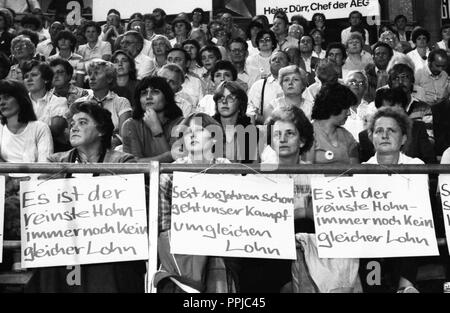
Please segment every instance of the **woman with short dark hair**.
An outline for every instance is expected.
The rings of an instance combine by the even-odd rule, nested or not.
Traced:
[[[66,30],[62,30],[56,35],[55,42],[57,47],[59,51],[58,53],[49,57],[48,60],[50,62],[55,59],[60,58],[69,61],[74,70],[78,68],[78,64],[84,60],[82,56],[74,52],[77,44],[76,36],[71,32]]]
[[[272,31],[268,30],[261,30],[256,36],[256,42],[258,46],[259,53],[253,55],[248,57],[246,61],[246,68],[254,68],[258,70],[258,75],[257,79],[264,79],[270,75],[270,58],[273,52],[277,47],[278,43],[275,35]]]
[[[415,45],[415,49],[406,54],[410,57],[414,64],[415,72],[416,72],[421,68],[427,65],[427,61],[429,53],[430,53],[429,44],[431,37],[430,33],[424,28],[418,27],[412,33],[411,38],[412,36],[412,41]]]

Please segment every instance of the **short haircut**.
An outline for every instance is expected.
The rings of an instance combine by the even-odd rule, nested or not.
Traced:
[[[274,33],[270,30],[266,30],[262,29],[264,30],[259,31],[255,38],[257,45],[259,51],[259,40],[266,34],[268,34],[270,36],[272,43],[272,50],[273,52],[276,48],[278,44],[278,42]]]
[[[113,64],[113,63],[104,60],[99,58],[92,59],[88,67],[88,76],[90,71],[94,69],[99,68],[103,69],[107,78],[108,79],[112,81],[109,83],[109,87],[111,88],[116,84],[117,72]]]
[[[28,73],[34,68],[36,67],[39,71],[41,74],[41,76],[45,83],[45,88],[48,92],[52,87],[52,82],[54,74],[49,64],[35,60],[32,60],[24,62],[20,68],[24,77]]]
[[[401,63],[395,65],[388,71],[389,79],[389,84],[391,87],[393,77],[394,75],[398,75],[402,73],[404,73],[408,75],[412,83],[416,82],[415,81],[415,78],[414,71],[411,67],[405,64]]]
[[[197,52],[195,60],[199,65],[200,63],[200,53],[199,53],[201,48],[199,43],[195,40],[191,39],[186,39],[181,45],[181,46],[184,50],[184,46],[189,44],[195,46]],[[186,49],[185,51],[187,52]],[[190,60],[190,55],[189,58]]]
[[[243,45],[244,50],[248,52],[248,44],[245,40],[240,37],[235,37],[237,38],[232,38],[228,43],[228,48],[230,48],[231,44],[234,43],[238,43]]]
[[[49,63],[50,67],[55,67],[59,65],[63,66],[65,70],[69,77],[72,77],[73,75],[74,70],[72,66],[67,60],[59,58],[55,58],[57,59],[54,59]]]
[[[161,77],[163,71],[170,71],[175,73],[179,76],[181,83],[184,83],[185,79],[185,73],[183,69],[177,64],[171,63],[167,64],[166,64],[158,70],[157,75],[157,76]]]
[[[428,62],[432,62],[435,61],[436,56],[441,56],[439,57],[443,58],[448,61],[448,56],[445,50],[441,49],[435,49],[431,51],[428,56]]]
[[[123,55],[127,58],[129,63],[130,63],[129,74],[129,78],[132,80],[136,80],[137,78],[137,71],[135,62],[134,58],[132,58],[128,52],[119,49],[114,52],[111,58],[111,62],[114,63],[119,54]]]
[[[238,75],[237,71],[235,67],[230,61],[226,60],[218,60],[214,65],[214,66],[211,71],[211,76],[210,76],[212,81],[214,80],[214,76],[217,71],[222,70],[227,70],[231,72],[233,81],[236,81]]]
[[[222,59],[222,56],[220,51],[218,47],[217,46],[207,45],[200,50],[199,54],[200,58],[200,62],[199,65],[203,66],[203,62],[201,60],[201,55],[206,51],[207,51],[214,54],[218,61]]]
[[[347,57],[346,48],[342,43],[338,42],[333,42],[329,44],[328,45],[326,51],[326,55],[327,59],[330,51],[330,50],[335,49],[340,49],[343,56],[343,60],[345,60]]]
[[[31,42],[33,43],[36,48],[39,42],[39,37],[38,33],[29,29],[23,29],[17,33],[18,36],[21,35],[25,36],[30,38]]]
[[[143,15],[143,21],[145,22],[146,20],[150,20],[154,23],[156,22],[156,18],[154,14],[152,13],[147,13]]]
[[[101,28],[97,22],[93,21],[87,21],[82,27],[82,34],[84,34],[89,27],[94,27],[99,35],[101,34]]]
[[[369,138],[372,138],[376,121],[380,118],[385,117],[394,119],[397,123],[401,130],[403,135],[406,135],[408,139],[411,132],[412,124],[412,120],[408,116],[403,109],[396,107],[381,107],[374,113],[369,122],[368,129]]]
[[[135,19],[143,20],[143,14],[139,12],[134,12],[136,13],[131,14],[129,20],[137,20]]]
[[[70,40],[70,43],[71,51],[74,52],[77,44],[77,40],[75,36],[71,31],[65,30],[60,30],[56,36],[55,40],[55,44],[57,45],[59,40],[62,39],[66,39]]]
[[[366,87],[368,84],[368,78],[364,70],[351,70],[353,71],[349,71],[344,78],[345,83],[348,83],[350,77],[356,74],[358,74],[363,77]]]
[[[386,43],[382,42],[378,42],[374,45],[373,49],[373,53],[375,56],[375,52],[377,48],[382,47],[386,48],[388,50],[389,58],[390,59],[392,58],[394,53],[392,48]]]
[[[441,35],[442,33],[445,29],[449,29],[450,28],[450,24],[447,23],[447,24],[442,25],[441,29],[440,30]]]
[[[96,124],[96,128],[101,134],[101,141],[103,152],[111,148],[111,141],[114,129],[114,125],[112,120],[112,116],[111,112],[105,109],[100,106],[94,101],[82,101],[80,102],[75,102],[70,108],[71,117],[72,116],[78,113],[84,113],[90,116],[94,120]]]
[[[316,67],[315,72],[316,70],[316,76],[322,83],[327,82],[331,80],[337,82],[338,78],[339,80],[340,71],[336,63],[326,58],[324,59],[320,59],[317,64]]]
[[[360,41],[361,45],[362,48],[364,44],[364,40],[363,37],[360,33],[356,32],[353,32],[352,34],[351,32],[346,42],[346,48],[348,48],[349,44],[348,45],[349,41],[350,41],[355,39]]]
[[[25,123],[37,120],[29,94],[23,83],[19,81],[15,80],[8,79],[0,80],[0,95],[8,95],[16,99],[19,105],[18,122]],[[1,116],[1,122],[4,126],[7,123],[7,119],[3,116]]]
[[[153,14],[160,13],[160,14],[163,18],[167,15],[165,11],[161,8],[155,8],[152,12]]]
[[[181,110],[176,103],[175,99],[175,95],[167,81],[164,78],[155,76],[147,76],[140,81],[136,87],[134,99],[135,106],[132,115],[133,119],[138,120],[142,119],[145,113],[142,107],[140,99],[141,97],[141,92],[149,87],[160,90],[164,96],[165,100],[164,116],[170,120],[174,120],[177,118],[182,116],[183,114]]]
[[[36,47],[30,39],[24,35],[19,35],[15,37],[14,37],[11,42],[11,51],[14,56],[14,49],[17,44],[21,43],[25,43],[28,49],[33,50],[33,56],[36,50]]]
[[[427,43],[430,42],[431,36],[428,30],[425,29],[421,27],[419,27],[412,32],[411,36],[411,40],[415,43],[418,37],[423,35],[424,36],[426,37],[427,41]]]
[[[248,97],[246,92],[242,88],[238,82],[232,81],[225,81],[221,83],[216,89],[214,93],[213,99],[215,103],[216,110],[215,118],[221,117],[217,111],[218,100],[223,96],[225,89],[226,89],[237,98],[239,105],[239,119],[246,118],[246,114],[248,103]]]
[[[398,20],[403,19],[407,22],[407,19],[405,15],[400,14],[398,15],[394,18],[394,23],[397,23]]]
[[[201,8],[194,8],[191,13],[192,16],[195,13],[199,13],[201,14],[201,18],[200,23],[204,21],[204,13],[205,13],[203,9]]]
[[[4,52],[0,51],[0,68],[6,69],[5,70],[5,75],[7,75],[9,71],[11,66],[11,62],[10,59]],[[0,80],[6,78],[0,76]]]
[[[278,81],[281,86],[283,80],[286,75],[294,74],[298,74],[299,75],[304,89],[309,86],[308,85],[308,81],[307,74],[303,69],[296,65],[290,65],[280,69],[278,75]]]
[[[139,31],[133,30],[128,30],[123,34],[124,38],[126,36],[133,36],[137,41],[139,48],[140,52],[143,48],[144,44],[144,39],[142,35]]]
[[[376,91],[375,100],[375,107],[378,109],[382,107],[384,101],[388,101],[388,102],[392,103],[392,105],[399,103],[404,110],[408,104],[408,98],[402,87],[398,87],[396,88],[380,88],[380,89]]]
[[[346,86],[342,85],[338,83],[332,84],[326,84],[322,87],[317,96],[313,107],[312,112],[311,118],[315,120],[327,120],[332,116],[339,115],[343,110],[348,109],[353,106],[357,105],[357,99],[353,92]]]
[[[286,28],[290,25],[289,20],[286,14],[283,14],[285,13],[280,11],[278,12],[274,15],[273,21],[274,20],[278,18],[282,20],[283,20],[284,24],[285,24],[285,28]]]
[[[118,15],[120,17],[121,15],[119,11],[113,8],[111,9],[107,12],[107,16],[111,14],[112,13]]]
[[[167,53],[167,55],[171,53],[171,52],[175,52],[177,51],[181,52],[184,56],[185,60],[185,62],[189,62],[191,59],[190,60],[190,55],[187,51],[182,48],[178,47],[173,47],[175,48],[171,48]]]
[[[39,18],[34,14],[30,14],[32,13],[28,14],[27,14],[22,18],[20,23],[22,27],[29,24],[33,25],[37,29],[41,28],[42,24],[42,22],[40,18]]]
[[[313,34],[317,32],[318,32],[324,40],[325,36],[325,35],[323,31],[317,28],[315,28],[313,29],[309,32],[309,34],[312,38],[313,36]]]
[[[159,34],[157,34],[153,37],[152,42],[152,50],[153,48],[154,43],[158,41],[159,40],[163,41],[166,47],[166,51],[170,50],[172,48],[171,44],[169,40],[166,36]],[[167,55],[167,52],[166,53]]]
[[[272,145],[272,132],[274,124],[278,121],[287,122],[293,123],[299,133],[300,138],[304,145],[300,149],[299,153],[302,154],[307,151],[311,149],[314,141],[314,132],[313,127],[311,123],[300,108],[292,105],[286,105],[279,108],[273,111],[265,123],[268,127],[268,131],[267,133],[269,141]]]
[[[352,15],[357,14],[358,14],[360,19],[362,20],[363,16],[361,12],[356,10],[355,10],[351,12],[350,13],[348,17],[350,19]]]

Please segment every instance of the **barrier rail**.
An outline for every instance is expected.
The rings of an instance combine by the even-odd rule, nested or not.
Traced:
[[[130,174],[149,173],[150,177],[149,193],[150,197],[149,207],[158,207],[159,201],[159,174],[166,173],[172,173],[176,171],[197,172],[216,174],[259,174],[263,175],[276,174],[335,174],[339,175],[364,174],[450,174],[450,165],[368,165],[328,165],[310,164],[290,166],[283,165],[271,166],[267,164],[254,164],[250,165],[236,164],[216,164],[212,165],[180,164],[152,162],[149,163],[111,163],[85,164],[63,163],[2,163],[0,173],[37,173],[46,174],[85,173]],[[151,279],[157,270],[157,244],[158,232],[158,210],[149,210],[149,253],[147,279],[147,292],[157,292],[152,285]],[[20,249],[21,241],[4,241],[4,249]],[[446,245],[446,238],[437,238],[438,246]]]

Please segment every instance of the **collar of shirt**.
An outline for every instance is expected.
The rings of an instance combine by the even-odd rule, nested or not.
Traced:
[[[86,43],[87,50],[88,49],[92,51],[97,49],[100,48],[101,42],[101,41],[99,38],[98,40],[94,47],[92,48],[91,49],[89,43]]]
[[[54,94],[50,91],[47,91],[45,95],[41,98],[36,100],[33,100],[31,96],[31,93],[29,93],[29,96],[32,102],[38,104],[38,105],[44,103],[44,104],[49,103],[53,95]]]
[[[115,96],[114,92],[112,92],[111,89],[103,99],[97,99],[93,93],[91,97],[90,97],[91,99],[103,105],[104,100],[105,101],[108,101],[113,100]]]

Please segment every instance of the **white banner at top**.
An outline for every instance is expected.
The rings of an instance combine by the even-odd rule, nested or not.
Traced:
[[[193,1],[179,0],[135,0],[110,0],[106,1],[93,1],[93,21],[105,21],[108,11],[113,8],[119,11],[123,19],[127,19],[134,13],[139,12],[143,14],[150,13],[156,8],[162,8],[168,15],[173,14],[178,14],[183,12],[187,13],[191,13],[193,9],[199,7],[206,11],[212,11],[212,0],[197,0]]]
[[[380,14],[380,8],[378,0],[316,0],[312,1],[308,0],[256,0],[256,15],[266,15],[271,22],[274,16],[277,11],[282,9],[288,16],[290,18],[294,15],[301,15],[310,21],[315,13],[323,13],[326,17],[326,19],[333,19],[348,18],[350,12],[355,11],[361,12],[363,16],[376,16]]]

